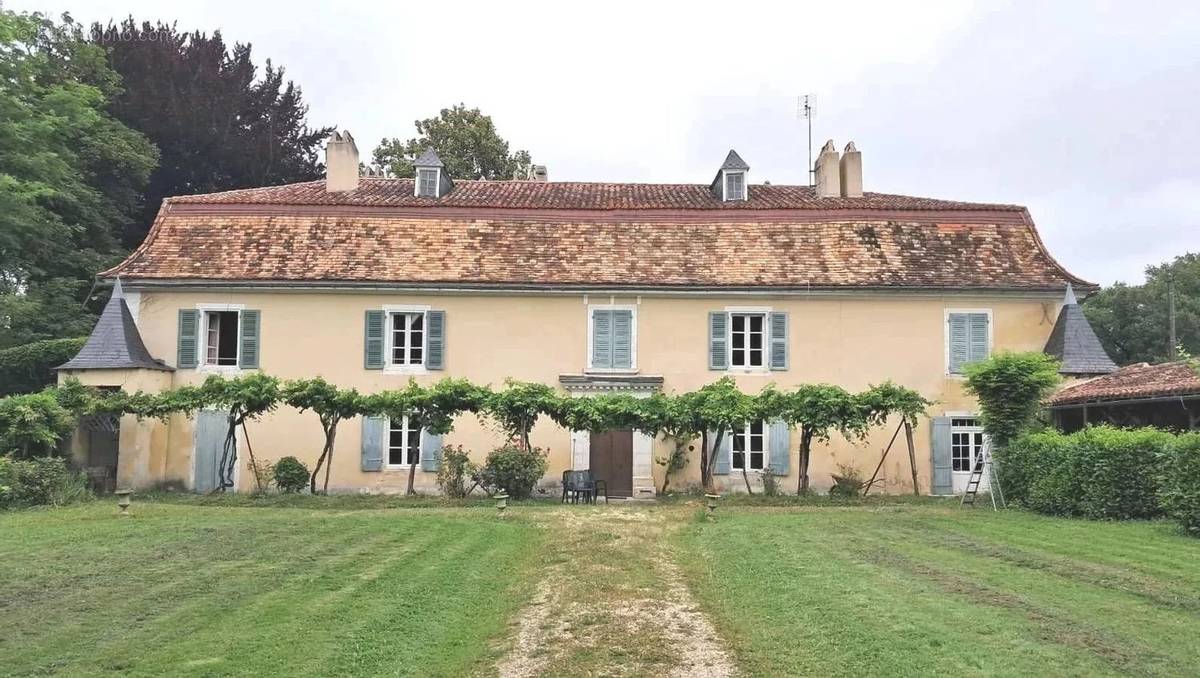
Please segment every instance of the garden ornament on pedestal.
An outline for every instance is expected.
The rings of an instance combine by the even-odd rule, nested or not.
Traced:
[[[118,499],[118,505],[120,509],[119,515],[122,517],[127,517],[130,515],[128,511],[131,504],[131,498],[132,490],[128,489],[119,489],[114,491],[114,493]]]
[[[497,501],[496,506],[499,518],[503,518],[507,507],[508,494],[504,493],[500,493],[495,497]]]
[[[715,513],[715,509],[717,508],[717,503],[720,498],[720,494],[706,494],[706,505],[709,517],[713,517]]]

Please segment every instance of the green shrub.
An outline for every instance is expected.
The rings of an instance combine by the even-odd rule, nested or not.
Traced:
[[[55,383],[57,377],[53,369],[74,357],[86,342],[86,338],[58,339],[44,340],[0,350],[0,396],[40,391],[44,387]]]
[[[85,473],[70,471],[63,459],[46,457],[29,459],[15,459],[0,457],[0,508],[10,508],[43,505],[63,505],[83,500],[91,496]]]
[[[442,459],[437,476],[437,482],[445,497],[456,498],[465,497],[470,489],[467,484],[478,471],[478,466],[470,460],[469,454],[461,446],[453,445],[443,446],[442,453]]]
[[[280,491],[286,493],[300,493],[309,482],[310,473],[305,464],[293,456],[287,456],[278,460],[273,467],[273,479]]]
[[[75,419],[58,401],[52,391],[0,398],[0,454],[10,453],[19,458],[28,458],[48,456],[56,452],[58,444],[75,426]]]
[[[865,483],[861,473],[856,467],[843,464],[838,464],[839,473],[831,475],[835,484],[830,487],[828,495],[832,498],[852,498],[860,496],[863,487]]]
[[[1181,434],[1176,438],[1164,462],[1160,487],[1160,496],[1163,507],[1169,515],[1181,523],[1185,530],[1196,536],[1200,536],[1200,433]]]
[[[536,484],[544,475],[547,469],[547,454],[539,448],[524,448],[514,444],[508,444],[495,449],[488,456],[484,466],[477,475],[478,482],[491,492],[503,491],[511,498],[517,500],[529,498]]]
[[[1060,366],[1057,360],[1040,352],[1028,352],[1022,353],[1000,352],[985,360],[967,365],[964,370],[967,391],[978,399],[983,426],[997,448],[1002,449],[1015,439],[1033,423],[1042,401],[1060,381],[1058,370]]]

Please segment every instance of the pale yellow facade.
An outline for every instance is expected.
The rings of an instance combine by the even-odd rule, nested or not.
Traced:
[[[867,293],[778,295],[553,293],[450,293],[264,290],[165,291],[130,286],[127,300],[145,343],[153,355],[173,365],[176,361],[178,310],[221,306],[258,310],[261,314],[261,371],[285,379],[318,376],[365,393],[403,387],[410,377],[426,385],[445,377],[461,377],[500,388],[507,378],[558,385],[560,376],[586,374],[590,307],[615,304],[635,309],[635,372],[643,376],[661,376],[666,392],[690,391],[729,373],[748,394],[772,383],[784,389],[805,383],[827,382],[855,391],[889,379],[937,401],[930,416],[975,412],[975,402],[964,394],[961,378],[947,374],[946,323],[948,310],[988,311],[991,315],[991,350],[1041,350],[1053,327],[1060,301],[1057,294]],[[415,372],[364,369],[364,312],[401,307],[445,310],[445,369]],[[783,371],[738,372],[708,370],[708,313],[737,307],[788,312],[790,368]],[[189,487],[192,481],[193,421],[179,415],[167,422],[122,422],[119,483],[139,487],[172,480]],[[321,450],[322,433],[316,416],[285,408],[247,425],[254,451],[260,459],[272,460],[292,454],[312,466]],[[330,485],[338,491],[396,492],[404,490],[409,470],[398,468],[366,473],[360,468],[361,423],[354,419],[339,428]],[[815,488],[827,488],[838,464],[852,465],[869,476],[895,428],[895,421],[859,441],[834,440],[815,444],[810,475]],[[237,375],[237,369],[204,367],[166,372],[82,372],[85,383],[151,390],[200,382],[215,368]],[[550,450],[546,489],[552,493],[563,470],[579,466],[579,447],[586,438],[543,420],[533,431],[534,445]],[[444,443],[464,446],[480,462],[503,438],[494,423],[468,415],[460,418]],[[648,453],[635,442],[635,496],[647,496],[662,483],[662,468],[649,460],[667,454],[668,442],[654,440]],[[892,493],[912,491],[902,434],[883,468],[884,489]],[[930,491],[930,433],[927,419],[920,421],[915,437],[918,477],[922,493]],[[694,453],[687,467],[671,479],[674,489],[698,483],[698,453]],[[795,491],[798,435],[792,435],[789,470],[782,487]],[[415,483],[420,491],[435,492],[434,474],[417,470]],[[742,475],[717,477],[732,492],[743,488]],[[253,481],[241,462],[238,489],[251,489]]]

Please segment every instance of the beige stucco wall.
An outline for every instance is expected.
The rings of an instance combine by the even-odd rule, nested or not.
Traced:
[[[152,354],[174,365],[176,357],[177,311],[203,304],[238,304],[261,311],[261,368],[283,379],[320,375],[341,386],[369,392],[402,387],[410,376],[363,369],[363,311],[391,305],[425,305],[446,311],[446,369],[413,377],[426,385],[444,377],[463,377],[500,387],[507,377],[556,385],[560,374],[581,374],[587,365],[587,304],[631,304],[637,307],[636,346],[638,374],[663,376],[667,392],[695,389],[725,374],[707,370],[707,312],[735,306],[767,307],[790,312],[790,370],[734,376],[742,389],[752,394],[771,382],[784,389],[803,383],[828,382],[855,390],[890,379],[938,401],[929,413],[972,412],[975,406],[963,392],[961,379],[945,375],[945,312],[949,309],[989,309],[993,315],[993,350],[1041,350],[1052,328],[1059,304],[1050,297],[946,295],[739,296],[479,295],[251,291],[171,292],[145,290],[134,296],[139,327]],[[293,454],[312,466],[321,448],[321,429],[315,416],[284,409],[248,426],[255,453],[266,460]],[[400,491],[405,485],[408,471],[360,472],[360,422],[350,420],[339,429],[330,485],[340,490]],[[894,423],[853,444],[836,437],[828,445],[816,444],[810,475],[816,488],[828,487],[838,462],[856,466],[869,476],[894,429]],[[191,481],[192,421],[175,416],[162,434],[151,434],[150,444],[163,443],[161,455],[150,454],[147,466],[151,479]],[[502,440],[494,425],[465,415],[445,442],[464,445],[480,460]],[[550,450],[549,482],[571,466],[571,434],[545,421],[534,430],[534,444]],[[888,492],[912,491],[902,435],[883,469]],[[929,489],[930,446],[928,421],[922,421],[915,434],[921,490]],[[698,482],[699,464],[696,458],[671,481],[674,488]],[[174,372],[171,384],[200,383],[207,373],[191,369]],[[791,473],[783,487],[796,487],[796,438],[793,434]],[[418,487],[433,490],[433,474],[417,472]],[[654,441],[654,457],[667,453],[666,442]],[[741,475],[728,477],[730,489],[742,487]],[[249,488],[253,480],[243,471],[238,487]],[[654,466],[655,482],[661,484],[661,468]]]

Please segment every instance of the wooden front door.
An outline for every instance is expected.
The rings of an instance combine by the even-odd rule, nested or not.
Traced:
[[[632,478],[633,436],[631,430],[613,430],[602,432],[592,432],[590,439],[590,467],[595,478],[606,482],[608,495],[614,497],[632,497]]]

